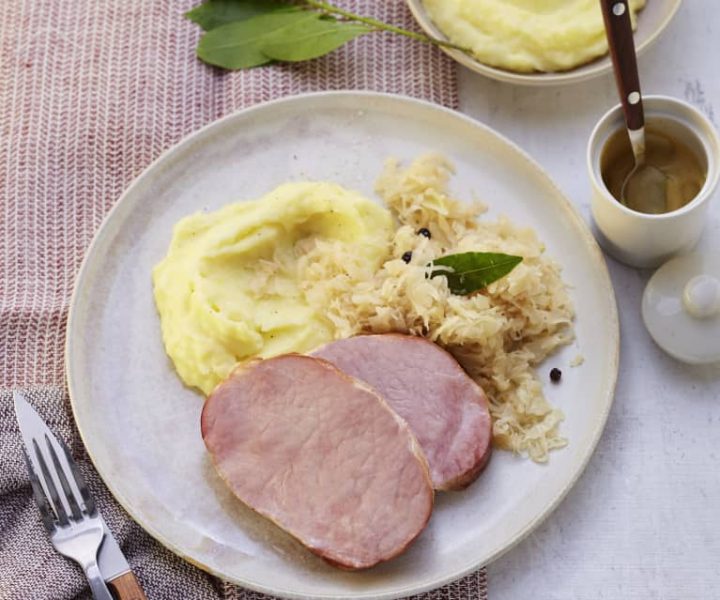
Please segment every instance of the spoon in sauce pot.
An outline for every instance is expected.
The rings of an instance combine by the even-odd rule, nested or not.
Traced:
[[[627,0],[601,0],[601,4],[610,53],[613,63],[616,82],[625,118],[626,125],[635,163],[623,182],[619,200],[629,208],[646,213],[655,214],[667,212],[667,178],[661,170],[646,161],[646,144],[644,115],[630,13]]]

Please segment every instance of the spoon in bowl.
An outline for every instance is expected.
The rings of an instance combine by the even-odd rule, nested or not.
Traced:
[[[610,53],[613,64],[616,82],[635,163],[623,182],[620,201],[627,207],[644,213],[657,214],[666,212],[667,208],[666,176],[662,171],[646,162],[646,147],[644,114],[629,6],[627,0],[601,0],[601,4]]]

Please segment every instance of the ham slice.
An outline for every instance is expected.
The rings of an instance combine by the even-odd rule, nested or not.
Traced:
[[[397,334],[363,335],[332,342],[315,351],[312,355],[326,359],[348,374],[365,382],[377,391],[408,424],[419,442],[427,458],[434,488],[438,490],[455,490],[465,488],[477,478],[486,464],[491,453],[492,426],[487,399],[482,389],[466,373],[450,354],[435,344],[419,337]]]
[[[253,360],[241,366],[213,391],[204,405],[201,422],[203,440],[221,477],[239,499],[298,539],[301,543],[333,565],[348,569],[365,569],[400,554],[421,532],[429,519],[433,503],[433,492],[426,460],[407,424],[395,414],[375,391],[321,359],[291,354],[264,360]]]

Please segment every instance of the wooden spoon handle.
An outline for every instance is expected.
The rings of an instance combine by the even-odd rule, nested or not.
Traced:
[[[638,130],[644,126],[644,117],[639,79],[628,0],[600,0],[603,14],[610,53],[614,67],[615,78],[625,117],[627,127],[631,130]]]
[[[139,583],[131,571],[124,574],[108,582],[113,590],[118,600],[147,600],[146,596]]]

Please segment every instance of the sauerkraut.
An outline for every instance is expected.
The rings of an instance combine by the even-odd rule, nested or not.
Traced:
[[[568,443],[558,430],[564,414],[547,401],[534,367],[559,347],[573,340],[573,307],[558,264],[544,254],[545,247],[531,228],[517,226],[504,217],[492,221],[480,218],[487,208],[477,202],[461,202],[450,195],[448,187],[453,168],[445,158],[432,154],[418,159],[406,167],[390,159],[377,183],[376,191],[397,218],[398,226],[391,241],[386,260],[378,270],[334,240],[320,240],[302,252],[299,265],[307,301],[323,313],[332,324],[337,339],[363,333],[402,332],[426,337],[450,351],[468,372],[484,388],[490,400],[495,445],[544,463],[550,451]],[[490,251],[522,256],[523,260],[512,272],[481,291],[464,297],[450,293],[445,277],[426,278],[427,264],[439,256],[468,251]],[[417,233],[423,227],[429,231],[430,237]]]

